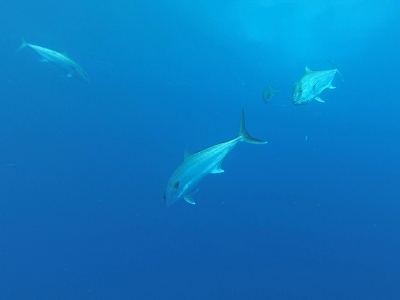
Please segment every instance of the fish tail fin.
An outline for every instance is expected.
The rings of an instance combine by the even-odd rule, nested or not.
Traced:
[[[27,46],[29,45],[22,36],[22,40],[20,45],[18,49],[17,50],[17,51],[21,50]]]
[[[239,135],[241,143],[242,142],[253,144],[257,144],[261,145],[262,144],[266,144],[267,142],[254,138],[250,136],[246,129],[245,124],[244,107],[242,110]]]
[[[344,77],[343,76],[334,65],[328,58],[327,61],[331,64],[334,69],[336,69],[337,73],[342,77],[342,81],[344,82]]]
[[[342,81],[344,82],[344,78],[342,74],[336,69],[337,73],[342,77]]]

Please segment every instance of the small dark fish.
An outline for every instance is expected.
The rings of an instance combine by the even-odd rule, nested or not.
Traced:
[[[279,93],[279,90],[274,88],[270,86],[266,86],[263,91],[262,96],[263,101],[266,103],[267,103],[274,98],[277,93]]]

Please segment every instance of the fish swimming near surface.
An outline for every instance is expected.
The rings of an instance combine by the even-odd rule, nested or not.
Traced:
[[[279,90],[274,88],[270,86],[266,86],[263,91],[262,96],[263,101],[266,103],[267,103],[274,98],[277,93],[279,93]]]
[[[184,160],[170,178],[165,191],[164,196],[165,203],[167,207],[173,204],[182,198],[187,202],[191,204],[195,204],[192,196],[196,191],[195,189],[198,183],[208,174],[214,174],[223,173],[224,171],[221,167],[222,162],[229,152],[240,142],[242,142],[259,145],[268,143],[252,137],[246,131],[245,124],[244,110],[243,108],[241,117],[240,128],[238,137],[226,142],[221,143],[195,153],[189,153],[185,150]]]
[[[310,70],[307,66],[305,69],[306,72],[294,86],[292,93],[292,101],[294,105],[301,105],[310,103],[314,99],[319,102],[324,103],[324,101],[318,96],[326,89],[336,89],[332,84],[333,79],[336,73],[342,76],[337,69],[316,71]]]
[[[41,62],[50,62],[67,71],[67,77],[71,77],[74,76],[81,79],[86,82],[88,82],[88,76],[86,72],[75,62],[66,55],[50,49],[35,45],[27,43],[23,38],[22,42],[18,50],[20,50],[26,47],[30,47],[35,51],[42,56]]]

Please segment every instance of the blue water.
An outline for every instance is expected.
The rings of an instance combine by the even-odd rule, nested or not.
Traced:
[[[352,0],[324,1],[76,1],[4,1],[0,13],[0,299],[368,299],[400,299],[400,164],[399,45],[399,5],[396,1]],[[241,108],[245,106],[247,129],[254,137],[268,141],[267,146],[240,144],[229,154],[222,166],[226,173],[207,176],[198,187],[194,206],[181,201],[166,209],[162,197],[169,177],[182,161],[184,150],[197,151],[238,136]],[[344,82],[337,74],[333,84],[338,88],[321,93],[324,104],[314,101],[304,106],[294,106],[291,101],[291,88],[304,73],[305,66],[317,70],[332,68],[327,59],[344,75]],[[16,52],[23,36],[27,42],[69,54],[89,75],[89,83],[66,77],[66,73],[52,64],[39,62],[40,56],[29,48]],[[260,95],[267,84],[279,88],[281,92],[266,105]]]

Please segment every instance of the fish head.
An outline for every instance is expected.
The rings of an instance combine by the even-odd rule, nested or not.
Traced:
[[[294,105],[300,105],[309,103],[312,99],[313,98],[313,94],[309,91],[308,90],[306,85],[304,85],[302,81],[298,81],[293,88],[292,93],[292,101]]]
[[[180,184],[179,181],[175,181],[177,182],[169,182],[167,186],[164,193],[164,202],[167,207],[173,204],[178,201],[181,197],[181,191],[179,187]]]

